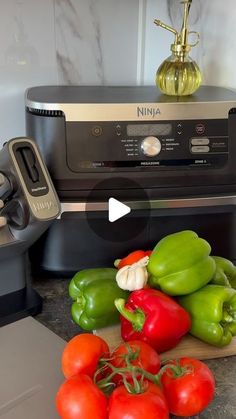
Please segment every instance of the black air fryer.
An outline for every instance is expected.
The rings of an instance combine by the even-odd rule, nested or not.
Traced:
[[[235,230],[236,178],[236,168],[234,160],[236,153],[236,93],[217,87],[202,87],[192,96],[179,98],[162,95],[153,87],[40,86],[28,89],[26,93],[26,134],[35,140],[41,151],[53,180],[61,202],[62,212],[61,216],[32,248],[31,257],[38,269],[57,275],[70,275],[82,268],[113,265],[114,259],[122,257],[129,251],[141,248],[150,249],[164,235],[185,229],[192,229],[211,243],[213,253],[236,260]],[[131,206],[131,213],[117,224],[108,222],[108,201],[111,196]],[[138,231],[137,226],[143,226]]]

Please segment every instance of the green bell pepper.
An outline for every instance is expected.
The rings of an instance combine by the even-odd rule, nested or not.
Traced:
[[[192,335],[207,343],[220,347],[228,345],[236,334],[236,290],[231,288],[219,285],[206,285],[205,287],[189,295],[178,298],[178,301],[183,308],[190,314],[192,321],[190,332]]]
[[[194,292],[207,284],[213,276],[215,271],[215,261],[210,256],[211,248],[208,242],[198,236],[195,232],[186,230],[169,235],[159,241],[151,254],[147,268],[149,272],[151,280],[151,287],[159,288],[165,293],[173,296],[184,295]]]
[[[222,257],[214,256],[212,256],[215,261],[216,265],[216,270],[211,282],[212,283],[220,285],[231,286],[231,287],[236,289],[236,266],[229,260]]]
[[[119,322],[119,313],[114,304],[114,300],[117,298],[128,298],[129,293],[119,288],[116,282],[116,276],[117,270],[112,268],[98,268],[92,269],[83,270],[75,274],[69,285],[69,295],[74,301],[71,308],[72,319],[83,329],[89,331],[115,324]]]

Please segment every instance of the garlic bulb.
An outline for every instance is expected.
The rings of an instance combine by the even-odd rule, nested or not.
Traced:
[[[116,275],[116,279],[118,286],[122,289],[132,291],[141,289],[147,284],[148,276],[148,272],[146,267],[148,263],[150,257],[146,256],[134,264],[125,266],[119,270],[118,271]]]

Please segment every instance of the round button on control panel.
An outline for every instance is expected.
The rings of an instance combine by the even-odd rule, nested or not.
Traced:
[[[156,137],[152,136],[148,136],[142,141],[141,145],[141,149],[144,155],[148,157],[153,157],[159,154],[161,150],[161,144],[160,140]]]
[[[98,137],[102,135],[103,131],[102,127],[97,125],[96,125],[92,127],[91,132],[93,136]]]

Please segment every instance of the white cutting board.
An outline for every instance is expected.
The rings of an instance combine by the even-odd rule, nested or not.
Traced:
[[[62,352],[65,346],[66,342],[30,316],[14,323],[0,328],[0,419],[59,419],[55,409],[55,395],[60,385],[64,379],[60,369]]]

